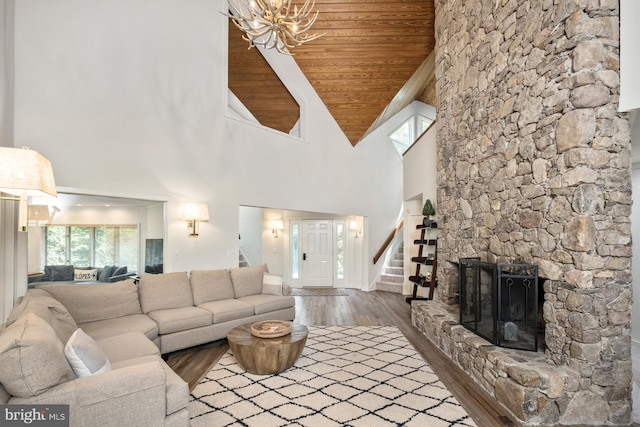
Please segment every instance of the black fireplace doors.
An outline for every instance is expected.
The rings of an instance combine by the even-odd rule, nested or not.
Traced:
[[[459,262],[460,324],[498,346],[522,350],[537,351],[538,345],[538,266],[529,264],[499,264],[483,262],[476,258],[462,258]]]

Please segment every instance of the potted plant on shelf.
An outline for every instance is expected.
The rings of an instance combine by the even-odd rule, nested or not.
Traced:
[[[428,220],[430,216],[435,215],[435,210],[430,199],[427,199],[424,205],[422,213]]]

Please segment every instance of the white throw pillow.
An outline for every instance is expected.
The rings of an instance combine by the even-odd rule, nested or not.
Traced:
[[[74,281],[97,281],[97,269],[81,270],[83,269],[74,269]]]
[[[282,295],[282,287],[284,283],[283,277],[265,273],[263,275],[263,280],[262,293],[265,294],[278,295]]]
[[[110,362],[107,357],[97,343],[81,329],[79,327],[70,337],[64,348],[64,353],[69,364],[77,377],[83,377],[105,372],[111,370]]]

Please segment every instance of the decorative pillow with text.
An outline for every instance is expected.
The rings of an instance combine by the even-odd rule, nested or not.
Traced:
[[[84,270],[80,269],[75,269],[74,272],[74,281],[80,282],[85,281],[97,281],[98,274],[97,273],[97,269]]]

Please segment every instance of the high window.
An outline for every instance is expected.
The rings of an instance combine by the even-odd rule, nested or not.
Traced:
[[[414,143],[431,124],[433,120],[421,115],[414,115],[393,131],[389,136],[396,149],[400,155],[403,155],[406,150]]]
[[[138,270],[139,248],[139,230],[137,225],[111,226],[66,226],[52,225],[47,227],[44,234],[45,244],[45,265],[72,265],[80,267],[93,266],[98,267],[109,265],[127,266],[130,271]]]

